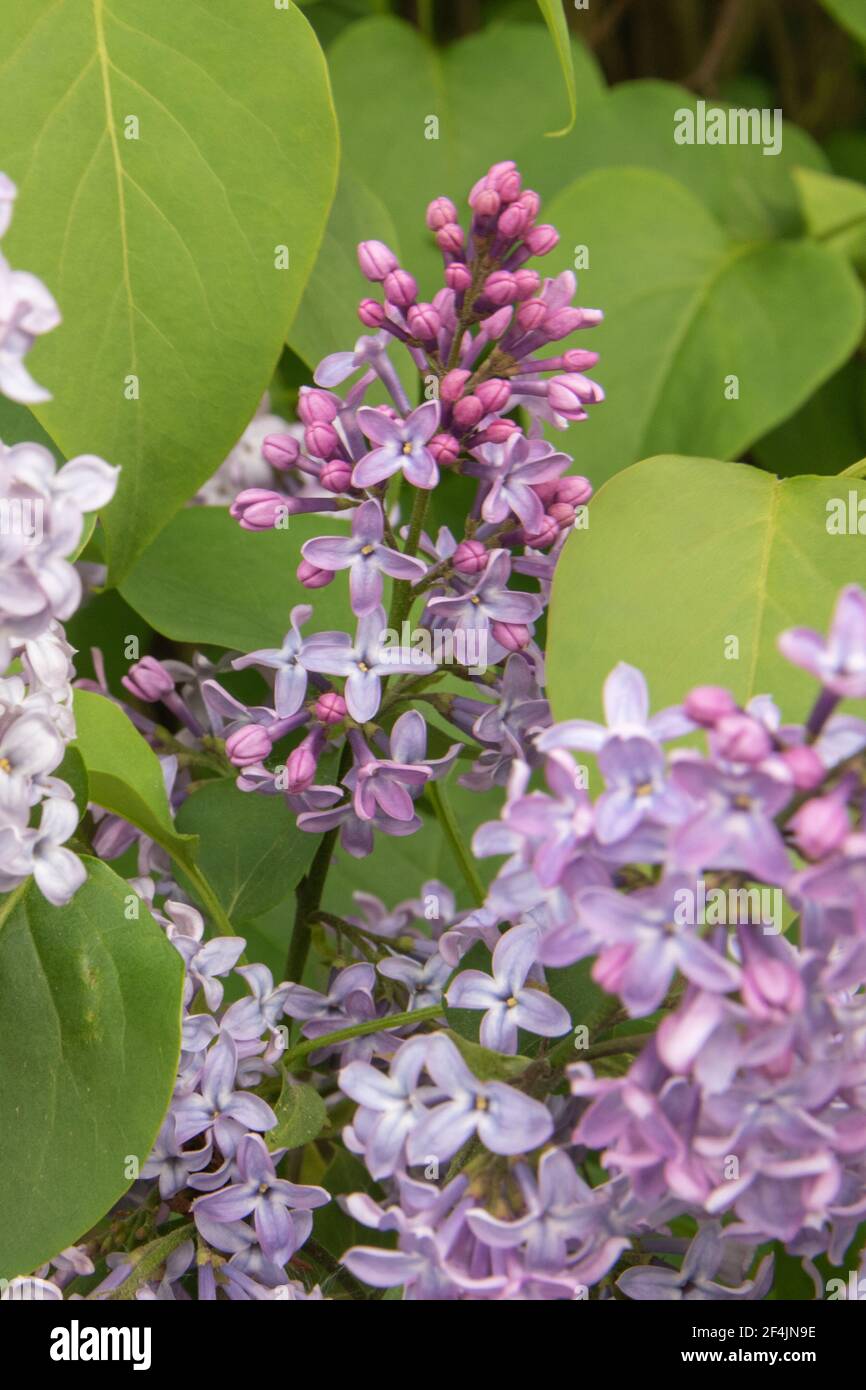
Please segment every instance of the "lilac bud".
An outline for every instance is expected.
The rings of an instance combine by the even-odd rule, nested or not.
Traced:
[[[342,445],[340,437],[335,428],[330,424],[320,423],[308,426],[305,431],[305,445],[308,452],[318,458],[327,460],[341,452]]]
[[[273,467],[279,470],[286,470],[296,465],[300,452],[300,443],[294,436],[287,434],[272,434],[265,437],[262,446],[262,454],[266,461]]]
[[[600,359],[598,353],[586,350],[576,349],[570,349],[564,353],[561,360],[563,368],[569,372],[583,372],[597,365]],[[577,310],[580,315],[584,311]]]
[[[544,322],[544,330],[551,341],[563,338],[575,331],[581,326],[583,315],[579,308],[565,306],[547,315]]]
[[[347,713],[347,707],[343,696],[334,691],[323,693],[317,700],[314,708],[317,719],[324,725],[331,725],[339,722],[345,718]]]
[[[845,801],[836,793],[808,800],[791,819],[790,824],[794,831],[797,843],[807,857],[811,859],[819,859],[841,847],[851,827]]]
[[[301,387],[299,394],[298,407],[298,413],[304,425],[309,426],[320,423],[331,424],[337,416],[341,402],[329,392],[320,389],[305,387]]]
[[[525,649],[531,639],[530,630],[523,624],[498,622],[492,624],[491,629],[492,635],[499,644],[511,652],[516,652]]]
[[[273,529],[281,519],[290,514],[292,500],[283,494],[264,489],[253,488],[241,491],[231,504],[229,510],[232,517],[239,522],[243,529],[258,531]]]
[[[559,485],[559,480],[553,480],[551,481],[543,482],[530,485],[533,491],[539,498],[545,508],[546,508],[557,500],[557,492]],[[570,500],[567,496],[562,498],[565,503]]]
[[[325,741],[324,732],[320,729],[315,729],[290,754],[286,763],[287,784],[285,789],[291,794],[300,794],[312,784],[316,774],[318,758]]]
[[[532,256],[542,256],[547,254],[555,248],[559,241],[559,235],[555,228],[548,224],[540,224],[530,229],[525,238],[525,243]]]
[[[473,373],[465,369],[455,369],[445,374],[440,383],[440,400],[446,403],[453,403],[461,397],[464,388]]]
[[[364,327],[380,329],[387,318],[383,306],[373,299],[368,298],[361,301],[358,307],[358,316]]]
[[[482,321],[482,326],[488,339],[501,338],[507,330],[511,322],[514,312],[511,306],[504,306]]]
[[[146,656],[130,667],[128,673],[121,678],[123,686],[134,696],[144,702],[157,702],[174,690],[174,681],[164,666],[156,658]]]
[[[603,394],[597,384],[579,374],[571,373],[567,375],[553,377],[548,384],[548,400],[553,410],[568,417],[580,418],[584,413],[583,406],[588,403],[597,402],[603,398]]]
[[[423,341],[435,341],[441,327],[441,320],[439,314],[432,304],[423,303],[409,307],[407,316],[409,329],[414,336]]]
[[[416,281],[410,273],[399,268],[387,274],[384,281],[384,290],[387,300],[392,304],[400,308],[406,308],[416,301],[418,291]]]
[[[560,528],[556,518],[551,515],[545,515],[538,531],[530,534],[524,530],[522,534],[523,543],[535,549],[545,549],[552,545],[557,538]]]
[[[593,490],[592,485],[588,479],[580,475],[571,475],[555,482],[555,501],[567,503],[574,507],[584,504],[592,495]]]
[[[483,571],[488,561],[488,551],[482,542],[474,539],[466,539],[457,546],[452,558],[453,568],[459,573],[466,575],[477,575]]]
[[[504,239],[510,242],[522,238],[529,228],[532,220],[526,210],[518,203],[512,203],[500,214],[497,225],[498,232]]]
[[[538,214],[541,204],[541,199],[537,192],[527,189],[522,193],[517,201],[517,205],[525,210],[529,219],[530,223],[534,221]]]
[[[555,501],[547,507],[547,514],[555,520],[560,529],[565,529],[572,526],[575,520],[575,511],[574,507],[571,503],[564,501]]]
[[[813,790],[820,785],[826,774],[826,769],[822,760],[816,751],[807,744],[787,749],[781,756],[791,774],[794,785],[798,790]]]
[[[722,687],[707,685],[694,688],[687,696],[683,703],[683,709],[688,718],[704,727],[714,727],[722,718],[734,714],[738,709],[737,703],[731,693]]]
[[[517,300],[523,301],[536,294],[540,286],[540,277],[536,271],[522,268],[513,273],[513,277],[517,290]]]
[[[484,442],[503,443],[512,434],[520,428],[516,421],[505,419],[491,421],[484,433]]]
[[[262,762],[272,752],[272,741],[262,725],[250,724],[233,732],[226,740],[225,749],[229,759],[236,767],[248,767]]]
[[[325,461],[320,474],[320,482],[328,491],[337,494],[346,492],[350,486],[352,470],[351,465],[345,460],[341,458],[333,458]]]
[[[498,413],[505,409],[510,398],[511,392],[508,382],[497,378],[491,378],[477,386],[474,394],[482,403],[485,413]]]
[[[380,241],[372,240],[363,242],[358,245],[358,259],[361,270],[364,276],[371,281],[383,281],[389,273],[393,272],[398,267],[398,260],[388,246]]]
[[[299,563],[297,569],[297,578],[306,588],[315,589],[324,587],[331,583],[335,576],[335,572],[315,566],[303,558]]]
[[[469,395],[462,398],[455,403],[453,411],[454,421],[461,430],[465,431],[474,428],[483,417],[486,412],[480,399],[474,395]]]
[[[460,443],[452,434],[441,433],[434,436],[427,445],[428,450],[440,466],[447,467],[453,465],[459,456],[461,447]]]
[[[426,226],[434,232],[447,223],[453,223],[457,221],[458,215],[455,205],[446,197],[437,197],[428,206],[426,216]]]
[[[768,756],[772,748],[772,742],[769,734],[764,725],[746,713],[737,712],[722,717],[716,724],[714,732],[714,748],[719,755],[730,761],[748,763],[758,763]]]
[[[500,307],[514,302],[518,298],[516,279],[510,272],[503,270],[498,270],[491,273],[484,282],[483,290],[485,297]]]
[[[544,324],[547,317],[547,307],[542,301],[535,299],[523,303],[517,311],[517,323],[522,332],[534,332]]]
[[[472,205],[477,218],[482,219],[489,219],[495,217],[500,210],[502,203],[500,196],[494,189],[489,187],[480,190]]]
[[[500,170],[491,170],[490,179],[492,185],[504,203],[512,203],[519,197],[521,190],[521,177],[513,163],[509,161],[509,167],[505,167]]]
[[[463,230],[458,223],[448,223],[436,231],[435,238],[439,248],[444,254],[457,255],[462,251],[465,239]]]
[[[449,289],[458,294],[465,292],[471,286],[471,275],[466,265],[460,262],[455,262],[447,267],[445,271],[445,279]]]

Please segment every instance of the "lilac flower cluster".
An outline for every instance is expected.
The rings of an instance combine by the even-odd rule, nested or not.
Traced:
[[[0,812],[0,891],[11,891],[32,875],[44,896],[55,905],[66,903],[85,878],[81,862],[65,846],[79,819],[70,786],[55,774],[75,733],[72,709],[72,653],[61,625],[79,606],[82,582],[68,558],[78,551],[84,528],[84,514],[104,506],[115,492],[117,470],[90,454],[73,459],[58,471],[49,451],[36,443],[0,444],[0,672]],[[49,397],[29,376],[22,359],[37,335],[54,327],[60,318],[50,294],[33,275],[11,270],[0,254],[0,391],[15,401],[38,402]],[[0,172],[0,236],[8,226],[16,191],[10,180]]]

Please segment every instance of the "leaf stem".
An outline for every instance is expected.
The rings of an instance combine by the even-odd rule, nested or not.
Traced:
[[[444,1015],[443,1005],[437,1004],[423,1008],[385,1016],[347,1027],[325,1035],[303,1041],[287,1052],[282,1059],[282,1065],[288,1069],[296,1062],[301,1060],[313,1051],[355,1038],[377,1032],[385,1032],[411,1024],[425,1022]]]

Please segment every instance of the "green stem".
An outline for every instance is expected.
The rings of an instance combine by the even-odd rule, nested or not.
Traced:
[[[482,906],[486,898],[486,889],[478,874],[473,860],[464,840],[461,836],[453,811],[440,783],[430,781],[425,789],[431,801],[438,821],[447,839],[476,905]]]
[[[167,843],[165,847],[179,865],[195,890],[202,904],[211,917],[219,935],[235,935],[234,927],[223,908],[215,892],[201,870],[192,861],[178,858]]]
[[[414,499],[407,538],[403,553],[409,556],[416,555],[430,497],[430,490],[418,488]],[[394,584],[389,621],[389,626],[398,632],[402,623],[410,611],[415,594],[411,580],[397,580]]]
[[[195,1228],[194,1223],[186,1223],[151,1242],[133,1255],[134,1267],[125,1281],[105,1296],[109,1300],[131,1300],[142,1285],[150,1281],[167,1260],[170,1254],[194,1234]]]
[[[436,1004],[421,1009],[408,1011],[370,1020],[338,1030],[332,1033],[303,1041],[287,1052],[282,1060],[282,1064],[287,1068],[306,1057],[310,1052],[358,1037],[377,1032],[385,1032],[411,1024],[419,1023],[443,1016],[443,1005]]]
[[[320,905],[329,868],[338,833],[338,826],[324,834],[314,857],[309,871],[296,889],[296,914],[286,962],[285,978],[290,982],[301,983],[311,943],[311,927]]]

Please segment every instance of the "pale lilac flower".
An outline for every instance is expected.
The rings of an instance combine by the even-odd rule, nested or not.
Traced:
[[[860,586],[852,584],[843,589],[837,601],[827,639],[811,629],[795,628],[782,633],[778,640],[779,649],[788,660],[812,673],[828,691],[842,698],[866,698],[866,593]]]
[[[354,644],[347,633],[320,633],[311,638],[305,653],[305,664],[308,670],[346,677],[345,697],[349,713],[358,723],[365,723],[373,718],[380,706],[382,678],[389,675],[431,673],[436,669],[432,659],[418,649],[394,647],[388,644],[387,620],[383,608],[377,607],[359,619]]]
[[[257,666],[273,669],[277,672],[274,688],[274,700],[275,712],[280,718],[290,717],[300,710],[306,694],[308,679],[305,652],[311,640],[302,638],[300,629],[309,619],[313,611],[309,605],[296,605],[290,612],[290,628],[280,649],[260,649],[233,660],[232,664],[235,669]]]
[[[622,738],[643,736],[656,742],[664,742],[681,736],[694,730],[695,726],[679,706],[669,707],[653,716],[649,714],[649,694],[644,675],[636,668],[620,661],[607,677],[602,691],[606,725],[580,719],[563,721],[541,734],[536,744],[543,753],[556,748],[580,749],[596,753],[614,736]]]
[[[439,480],[439,469],[427,446],[439,426],[440,409],[437,401],[427,401],[415,409],[403,420],[393,420],[381,411],[363,406],[357,413],[358,424],[367,436],[377,447],[356,464],[352,477],[353,486],[361,488],[369,488],[402,470],[404,476],[413,486],[431,490]]]
[[[200,1081],[200,1093],[182,1095],[174,1104],[177,1140],[183,1143],[201,1133],[213,1131],[213,1136],[224,1156],[233,1157],[244,1130],[267,1132],[276,1125],[276,1116],[269,1105],[253,1093],[235,1088],[238,1060],[237,1046],[230,1034],[223,1032],[207,1054]]]
[[[569,1030],[571,1021],[568,1011],[552,997],[537,988],[525,988],[525,983],[537,960],[539,932],[534,926],[512,927],[499,939],[492,956],[492,977],[478,970],[466,970],[459,973],[448,991],[447,1000],[451,1008],[486,1010],[480,1024],[480,1040],[483,1046],[505,1053],[516,1053],[519,1028],[544,1037],[560,1036]]]
[[[479,629],[485,631],[495,622],[522,624],[532,623],[540,614],[543,606],[540,596],[521,591],[507,589],[507,583],[511,570],[510,555],[505,549],[499,549],[492,552],[483,573],[473,587],[458,595],[450,597],[438,596],[430,599],[428,606],[437,618],[442,618],[455,629]]]
[[[363,616],[380,606],[383,589],[383,575],[416,583],[426,572],[425,562],[383,545],[384,520],[380,502],[370,498],[354,511],[352,518],[352,536],[317,537],[302,546],[302,556],[319,568],[337,572],[349,568],[351,604],[356,615]]]

